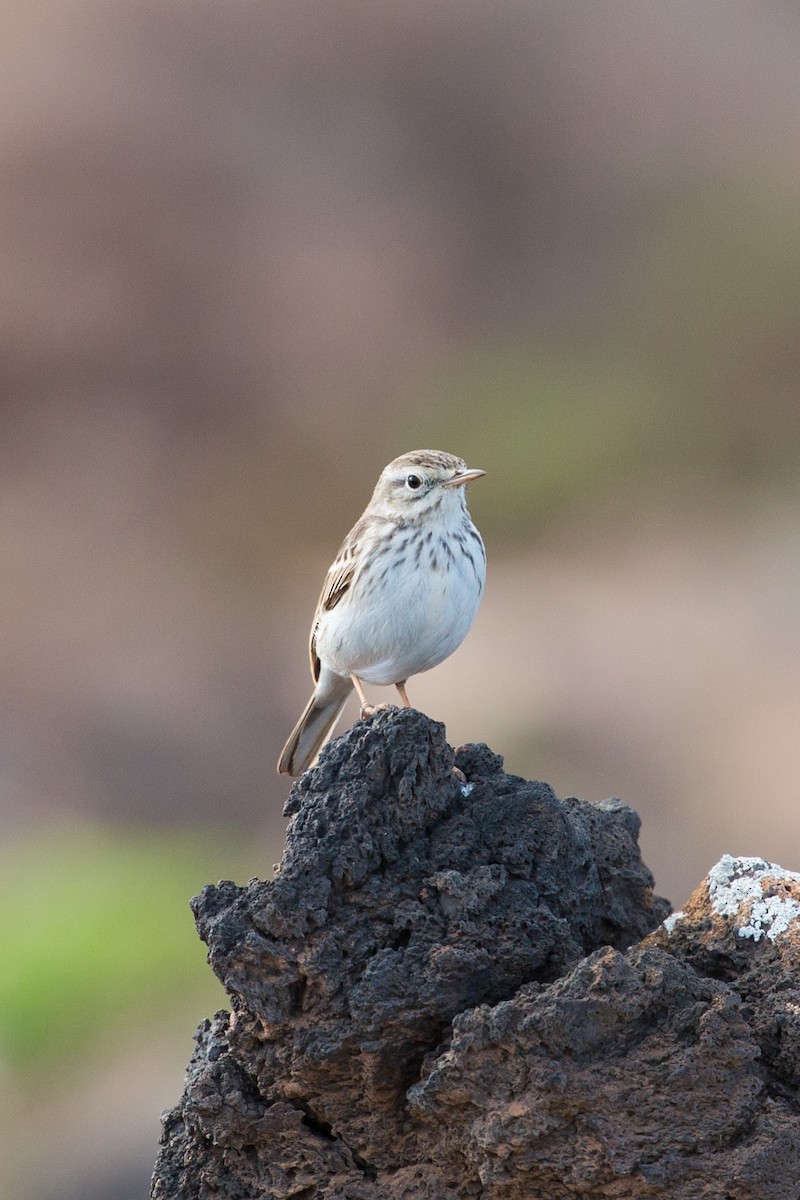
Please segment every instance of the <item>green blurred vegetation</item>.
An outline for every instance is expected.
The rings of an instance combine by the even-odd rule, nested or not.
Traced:
[[[534,527],[584,499],[611,492],[622,472],[629,482],[641,468],[641,446],[652,434],[658,415],[654,389],[635,368],[629,368],[614,355],[599,349],[594,356],[562,355],[551,351],[512,346],[489,349],[440,390],[431,423],[431,444],[453,447],[472,463],[490,470],[493,487],[474,491],[475,507],[485,528],[494,527],[496,539],[527,541]]]
[[[126,1036],[149,1020],[163,1021],[196,1005],[199,1016],[227,1006],[225,994],[205,962],[204,948],[197,936],[188,902],[207,882],[243,860],[242,847],[226,835],[120,829],[72,828],[32,834],[4,848],[0,855],[0,875],[4,882],[4,899],[0,914],[0,947],[4,967],[0,979],[0,1054],[5,1071],[33,1073],[46,1066],[48,1070],[88,1052],[99,1054],[111,1036]]]
[[[796,207],[775,197],[711,192],[689,205],[660,207],[647,218],[608,278],[607,309],[593,312],[590,328],[528,340],[517,335],[471,351],[411,404],[404,437],[411,445],[424,427],[431,444],[450,448],[491,471],[492,485],[475,492],[475,510],[496,541],[525,542],[537,526],[580,508],[584,513],[599,504],[630,506],[633,499],[650,495],[660,504],[678,495],[725,505],[752,494],[753,487],[797,491],[800,436],[798,315],[800,311],[800,218]]]

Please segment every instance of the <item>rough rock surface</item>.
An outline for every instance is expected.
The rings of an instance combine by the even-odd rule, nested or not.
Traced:
[[[557,1200],[574,1197],[668,1197],[672,1200],[789,1200],[800,1196],[800,985],[798,978],[800,879],[758,860],[723,860],[682,913],[662,924],[669,905],[653,896],[651,876],[639,857],[637,815],[619,802],[559,801],[548,786],[504,774],[501,759],[483,746],[462,747],[454,760],[469,782],[462,786],[442,726],[411,710],[388,710],[357,726],[332,744],[291,792],[286,854],[273,882],[209,887],[194,902],[197,925],[233,1006],[200,1028],[181,1103],[166,1115],[152,1192],[153,1200],[302,1200],[458,1200],[469,1197]]]

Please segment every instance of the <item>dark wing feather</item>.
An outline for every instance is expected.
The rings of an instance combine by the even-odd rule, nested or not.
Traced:
[[[350,587],[355,573],[355,564],[352,559],[346,561],[337,561],[328,573],[318,605],[317,613],[333,609],[339,602]]]
[[[356,571],[356,564],[353,554],[353,546],[357,539],[361,522],[359,522],[347,537],[328,572],[319,598],[312,625],[309,648],[312,678],[317,682],[320,672],[320,662],[316,654],[316,632],[320,614],[335,607],[350,588]]]

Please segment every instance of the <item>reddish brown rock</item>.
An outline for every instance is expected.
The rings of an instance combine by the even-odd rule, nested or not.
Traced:
[[[472,1197],[555,1200],[571,1197],[788,1198],[800,1196],[800,1120],[796,1091],[799,1006],[792,976],[796,959],[796,881],[778,868],[743,899],[753,867],[720,864],[680,918],[661,925],[669,906],[655,897],[637,846],[638,817],[623,804],[558,800],[547,786],[503,774],[502,761],[483,746],[464,747],[454,757],[468,781],[461,785],[442,727],[413,711],[388,711],[360,724],[325,750],[320,763],[292,788],[286,853],[274,882],[209,888],[193,904],[211,964],[231,995],[232,1009],[202,1026],[180,1104],[167,1115],[153,1186],[153,1200],[250,1200],[257,1196],[311,1200],[458,1200]]]

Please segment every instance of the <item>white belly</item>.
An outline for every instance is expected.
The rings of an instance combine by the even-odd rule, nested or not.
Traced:
[[[437,570],[431,570],[427,562],[393,572],[385,582],[370,589],[358,586],[363,580],[356,579],[351,590],[336,607],[320,616],[316,638],[316,651],[323,664],[343,676],[354,672],[363,681],[379,685],[390,685],[435,667],[455,650],[469,631],[479,606],[485,574],[483,557],[473,557],[474,567],[463,553],[459,552],[452,562],[446,562]]]

